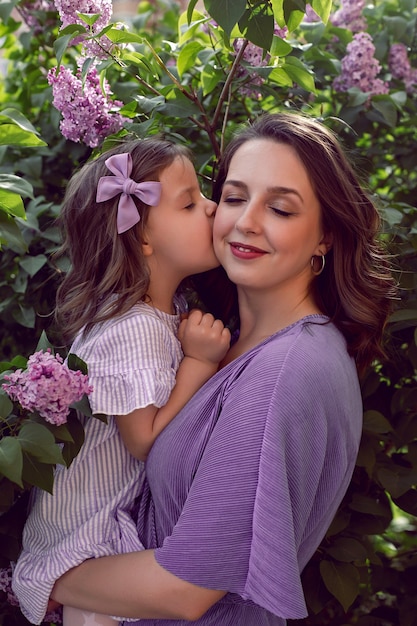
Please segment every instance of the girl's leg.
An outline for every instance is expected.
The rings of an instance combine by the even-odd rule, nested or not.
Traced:
[[[120,623],[109,616],[84,611],[71,607],[63,606],[63,626],[118,626]]]

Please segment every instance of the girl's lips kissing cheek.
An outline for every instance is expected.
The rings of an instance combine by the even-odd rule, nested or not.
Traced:
[[[242,259],[251,259],[258,258],[266,254],[266,251],[262,250],[258,248],[237,242],[230,242],[229,244],[233,256]]]

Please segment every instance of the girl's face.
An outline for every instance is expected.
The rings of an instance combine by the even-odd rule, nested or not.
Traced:
[[[216,204],[202,195],[193,165],[188,159],[179,157],[162,172],[160,178],[162,192],[159,205],[150,209],[144,235],[145,239],[144,250],[151,272],[151,280],[169,281],[173,284],[177,284],[187,276],[217,267],[219,264],[214,252],[212,240],[213,221]]]
[[[232,281],[239,287],[278,293],[287,297],[291,294],[305,296],[312,278],[311,259],[313,255],[323,254],[328,250],[323,235],[320,206],[303,164],[291,146],[268,139],[255,139],[246,142],[238,149],[232,158],[215,218],[214,231],[214,245],[217,257]]]

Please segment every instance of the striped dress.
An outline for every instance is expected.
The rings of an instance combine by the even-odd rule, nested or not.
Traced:
[[[202,587],[227,591],[226,595],[193,624],[200,626],[283,626],[287,619],[303,618],[307,612],[299,575],[322,539],[348,486],[355,464],[362,428],[362,402],[355,365],[347,352],[344,338],[326,317],[313,314],[272,336],[219,371],[201,388],[158,438],[148,456],[144,491],[141,497],[138,521],[139,537],[146,548],[154,548],[157,563],[180,578]],[[140,619],[138,626],[186,626],[189,622],[174,620]]]
[[[35,490],[31,510],[23,533],[23,550],[15,567],[13,577],[13,589],[19,600],[22,612],[32,624],[40,624],[45,614],[50,593],[54,583],[61,575],[86,559],[142,549],[130,512],[143,482],[143,464],[131,456],[122,443],[113,415],[125,415],[138,408],[154,405],[160,407],[165,404],[175,383],[175,376],[182,357],[181,345],[176,336],[179,323],[179,315],[168,315],[141,302],[125,314],[96,326],[86,338],[78,336],[70,349],[87,363],[90,382],[94,389],[89,398],[93,413],[105,413],[108,417],[108,425],[94,418],[81,418],[85,428],[85,441],[80,452],[68,469],[58,466],[56,471],[53,496],[42,490]]]

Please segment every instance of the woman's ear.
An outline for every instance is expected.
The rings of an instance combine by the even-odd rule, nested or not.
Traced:
[[[323,255],[327,254],[332,247],[333,245],[333,235],[330,233],[324,235],[318,245],[317,250],[317,255]]]

